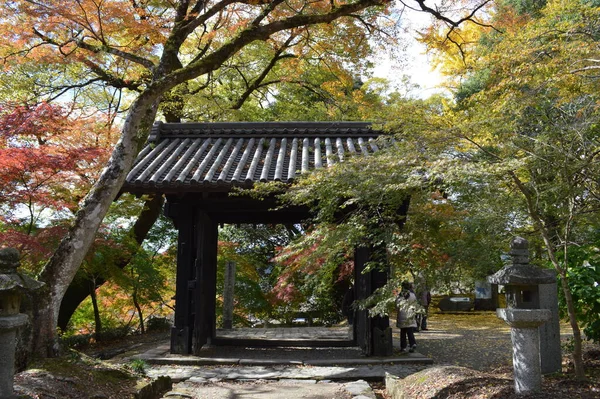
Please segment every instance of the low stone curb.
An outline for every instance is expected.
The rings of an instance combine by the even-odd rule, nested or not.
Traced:
[[[259,366],[226,366],[214,367],[192,366],[152,366],[147,371],[147,376],[156,377],[163,375],[168,376],[175,382],[187,380],[192,378],[196,379],[222,381],[231,380],[287,380],[291,379],[312,380],[354,380],[358,379],[373,380],[381,380],[389,373],[397,376],[404,377],[424,369],[430,365],[424,364],[419,365],[415,364],[408,365],[394,364],[371,364],[358,366],[330,366],[326,367],[318,366],[291,366],[281,365]]]
[[[433,360],[418,353],[414,353],[406,356],[390,358],[337,359],[292,360],[286,359],[258,359],[224,358],[192,357],[133,357],[144,360],[149,364],[155,365],[190,366],[233,366],[237,365],[244,366],[273,366],[277,365],[296,366],[317,366],[321,367],[334,366],[350,366],[354,365],[358,366],[371,365],[392,365],[396,364],[405,365],[416,365],[433,364]]]

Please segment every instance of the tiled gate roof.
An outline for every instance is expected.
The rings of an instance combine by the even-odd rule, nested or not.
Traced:
[[[368,155],[378,150],[375,140],[381,133],[372,129],[371,124],[362,122],[282,122],[260,123],[241,122],[237,123],[158,123],[154,125],[147,144],[140,153],[124,184],[123,191],[139,193],[152,192],[172,193],[177,192],[227,191],[233,186],[248,186],[256,182],[278,181],[289,182],[298,175],[318,168],[330,166],[354,154]]]

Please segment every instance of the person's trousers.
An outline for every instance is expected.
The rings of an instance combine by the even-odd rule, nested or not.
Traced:
[[[416,341],[414,335],[414,329],[413,327],[410,327],[406,328],[401,328],[400,331],[400,349],[402,350],[406,348],[407,348],[407,338],[408,340],[408,344],[411,347],[416,345]]]

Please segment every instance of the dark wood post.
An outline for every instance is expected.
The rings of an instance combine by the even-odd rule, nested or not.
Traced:
[[[392,330],[389,324],[389,317],[385,316],[380,316],[370,317],[367,310],[359,310],[356,315],[355,328],[355,338],[357,344],[367,356],[387,356],[391,355],[393,350],[392,337]],[[377,255],[385,257],[385,253],[378,253],[375,249],[368,247],[360,247],[355,250],[354,263],[355,261],[355,299],[364,299],[368,297],[378,288],[382,287],[387,283],[388,275],[387,270],[372,270],[364,273],[366,263],[372,260]]]
[[[195,288],[195,272],[194,265],[196,252],[194,234],[194,223],[192,206],[169,199],[164,209],[166,216],[172,219],[178,231],[178,245],[177,260],[175,306],[174,325],[171,330],[170,352],[176,354],[190,354],[192,347],[192,334],[194,325],[193,302],[193,292]]]
[[[392,331],[390,325],[388,316],[382,316],[378,315],[371,318],[372,351],[370,354],[374,356],[391,356],[393,352]],[[375,269],[370,272],[371,276],[371,294],[379,288],[383,287],[387,284],[389,276],[389,266],[387,260],[387,255],[385,246],[378,246],[373,249],[371,259],[376,258],[383,264],[383,269]]]
[[[199,355],[203,345],[213,343],[216,330],[216,287],[217,269],[218,225],[204,212],[199,210],[197,216],[197,223],[196,227],[197,235],[197,248],[195,265],[197,280],[197,288],[195,294],[195,318],[192,349],[194,354]]]
[[[371,277],[370,273],[363,273],[367,262],[369,261],[370,255],[369,249],[365,247],[360,247],[355,249],[354,258],[354,265],[355,283],[354,287],[355,293],[355,300],[361,300],[366,298],[370,295]],[[369,355],[372,351],[371,346],[371,336],[370,319],[368,316],[368,310],[357,310],[355,314],[354,331],[356,343],[365,354]]]

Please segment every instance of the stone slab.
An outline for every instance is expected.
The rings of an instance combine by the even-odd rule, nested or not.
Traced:
[[[301,365],[304,363],[298,360],[280,359],[240,359],[239,364],[244,366],[257,365]]]
[[[6,330],[10,329],[17,328],[26,324],[29,317],[25,314],[20,313],[14,315],[4,316],[0,317],[0,330]]]
[[[322,359],[306,360],[302,363],[306,365],[317,366],[329,366],[334,365],[338,366],[361,365],[399,364],[432,364],[434,360],[416,352],[415,353],[411,353],[401,357],[383,358],[372,358],[350,359]]]
[[[157,377],[162,375],[169,376],[176,381],[193,378],[209,379],[214,378],[222,380],[256,379],[315,380],[381,379],[388,373],[401,377],[409,375],[427,367],[426,365],[416,365],[381,364],[377,365],[367,365],[347,367],[337,366],[322,367],[316,366],[309,367],[297,366],[284,366],[214,367],[210,368],[202,367],[193,367],[151,366],[146,373],[151,377]]]
[[[141,354],[133,358],[144,359],[148,364],[163,365],[181,365],[190,366],[213,365],[236,365],[240,363],[240,358],[215,358],[193,357],[189,356],[181,357],[174,356],[164,357],[158,357],[146,356],[145,354]]]
[[[317,399],[347,398],[358,399],[376,399],[371,389],[357,396],[347,391],[345,384],[332,382],[326,383],[302,380],[279,380],[277,381],[260,381],[253,383],[226,382],[221,382],[217,385],[208,384],[204,385],[192,384],[185,382],[180,383],[170,392],[164,395],[164,399],[204,398],[217,399],[246,398],[267,399],[304,399],[308,398]]]
[[[355,397],[354,399],[363,397],[369,399],[376,399],[375,395],[374,395],[370,386],[365,380],[359,380],[351,382],[344,384],[344,389]]]
[[[303,362],[305,365],[318,366],[330,366],[334,365],[338,366],[359,365],[364,365],[381,364],[381,360],[373,358],[363,358],[361,359],[337,359],[333,360],[329,359],[322,359],[306,360]]]

